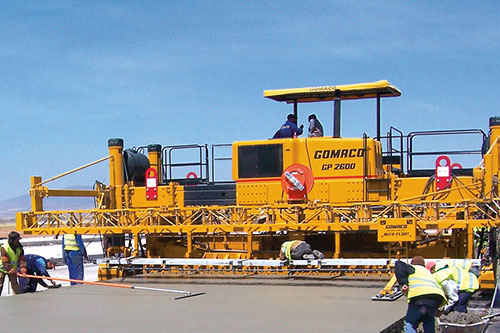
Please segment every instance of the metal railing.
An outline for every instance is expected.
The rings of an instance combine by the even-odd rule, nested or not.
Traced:
[[[219,161],[232,161],[232,156],[228,157],[216,157],[216,150],[219,150],[219,148],[223,148],[232,147],[232,144],[212,144],[211,147],[211,166],[212,175],[211,179],[214,183],[215,181],[215,163]]]
[[[198,171],[197,177],[200,182],[209,182],[209,162],[208,145],[189,144],[187,145],[182,145],[166,146],[162,148],[162,158],[163,162],[162,166],[163,176],[163,181],[166,182],[175,179],[173,173],[173,169],[193,167]],[[190,162],[173,163],[173,154],[176,152],[182,151],[186,152],[188,150],[194,150],[198,154],[198,159]],[[185,179],[189,178],[187,173]]]
[[[398,129],[391,127],[386,136],[381,137],[381,143],[385,138],[385,149],[382,153],[383,157],[388,157],[388,164],[396,164],[394,157],[396,157],[401,167],[401,171],[411,174],[415,170],[414,165],[414,159],[417,157],[427,156],[454,155],[480,155],[484,153],[482,147],[487,137],[483,130],[479,129],[449,130],[427,131],[421,131],[411,132],[406,136]],[[416,151],[415,142],[418,138],[427,137],[458,136],[463,136],[466,135],[480,135],[483,143],[480,149],[452,149],[430,150],[424,150]],[[406,146],[403,145],[406,140]],[[403,164],[406,159],[406,165]]]
[[[450,155],[469,155],[474,154],[478,155],[482,154],[482,149],[472,150],[462,150],[458,149],[448,150],[426,151],[414,151],[414,140],[419,137],[428,136],[462,135],[481,134],[483,143],[486,139],[486,134],[480,129],[467,129],[463,130],[450,130],[430,131],[426,131],[410,132],[407,137],[407,151],[408,149],[407,157],[408,171],[413,171],[413,161],[415,156],[427,156]]]

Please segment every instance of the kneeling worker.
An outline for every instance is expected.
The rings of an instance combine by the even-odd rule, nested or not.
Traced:
[[[324,254],[317,250],[312,250],[310,245],[303,241],[295,240],[285,242],[281,245],[280,254],[280,259],[285,261],[285,259],[289,261],[294,260],[303,260],[324,259]]]
[[[55,269],[55,264],[54,259],[46,259],[41,256],[32,254],[25,255],[27,274],[47,277],[51,277],[47,270],[48,269]],[[46,288],[57,288],[61,286],[60,284],[56,284],[52,279],[51,281],[51,286],[47,285],[47,284],[43,279],[29,278],[19,276],[19,284],[23,293],[31,292],[30,293],[36,292],[37,286],[39,284]]]
[[[399,260],[395,264],[395,275],[400,286],[402,286],[402,292],[407,294],[408,303],[408,307],[405,319],[404,326],[405,332],[416,332],[419,322],[423,323],[424,332],[435,332],[435,312],[445,301],[445,296],[443,290],[438,284],[430,271],[425,266],[424,258],[420,256],[412,257],[411,266]]]

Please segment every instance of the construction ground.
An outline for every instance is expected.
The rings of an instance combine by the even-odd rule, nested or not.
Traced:
[[[0,302],[0,319],[7,325],[6,329],[21,332],[86,332],[94,330],[101,332],[156,332],[160,331],[183,332],[233,332],[321,332],[325,331],[346,332],[379,332],[402,317],[406,308],[404,298],[394,302],[373,302],[369,299],[379,291],[383,283],[379,282],[362,283],[342,280],[326,282],[258,279],[211,279],[159,279],[127,278],[124,283],[143,286],[206,293],[199,296],[176,300],[171,298],[179,295],[170,293],[86,285],[81,285],[10,297],[3,297]]]
[[[247,277],[225,278],[167,278],[163,276],[136,276],[108,281],[141,287],[169,289],[205,294],[176,300],[177,293],[88,285],[69,286],[69,282],[62,282],[63,288],[47,290],[39,286],[39,292],[11,297],[10,285],[6,284],[0,299],[0,319],[3,329],[19,332],[88,332],[94,330],[100,332],[156,332],[161,331],[184,332],[322,332],[326,331],[341,332],[397,332],[406,311],[406,301],[404,297],[392,302],[371,300],[384,286],[388,280],[386,276],[370,278],[343,277],[318,279],[298,278],[267,278]],[[50,274],[57,278],[68,278],[68,272],[60,257],[60,241],[51,237],[39,239],[28,237],[22,240],[26,253],[35,253],[48,257],[55,257],[59,264]],[[475,296],[470,305],[472,313],[487,314],[490,299]],[[85,266],[85,281],[97,281],[97,265],[88,262]],[[100,255],[96,240],[90,239],[87,245],[91,258]],[[500,321],[496,318],[491,321],[488,332],[500,332]],[[500,309],[493,308],[492,313],[500,312]]]
[[[175,300],[176,293],[86,285],[67,286],[35,293],[1,298],[0,303],[0,318],[5,329],[20,332],[88,332],[92,330],[102,332],[156,332],[160,331],[183,332],[322,332],[326,331],[345,332],[397,332],[388,328],[402,319],[406,310],[406,299],[402,298],[392,302],[371,301],[371,297],[383,287],[383,280],[359,280],[346,278],[324,281],[301,279],[279,279],[245,278],[229,279],[165,278],[136,276],[112,282],[140,286],[206,293],[198,296]],[[472,311],[487,311],[487,302],[476,297],[471,303]],[[493,321],[487,332],[500,332],[500,323]],[[65,268],[59,266],[58,271]]]
[[[176,300],[171,299],[179,294],[165,292],[86,285],[69,286],[69,282],[62,282],[63,288],[47,290],[39,286],[39,291],[33,294],[11,296],[10,286],[6,283],[0,301],[0,320],[10,329],[20,332],[87,332],[93,330],[101,332],[130,331],[153,332],[163,331],[182,332],[230,332],[234,331],[253,332],[320,332],[333,329],[338,332],[381,331],[404,316],[406,306],[403,298],[393,302],[375,302],[370,299],[381,290],[387,281],[387,277],[365,280],[343,278],[322,280],[274,278],[171,278],[134,276],[109,282],[148,287],[189,291],[193,293],[204,292],[204,295]],[[28,237],[22,240],[26,253],[35,253],[48,257],[55,257],[59,264],[50,274],[57,278],[68,278],[68,272],[60,257],[60,241],[49,237],[40,239]],[[85,281],[97,281],[97,265],[85,264]],[[85,241],[89,254],[99,252],[92,250],[95,241],[89,244]]]

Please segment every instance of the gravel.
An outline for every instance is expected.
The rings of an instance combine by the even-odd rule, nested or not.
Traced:
[[[463,324],[463,325],[477,323],[477,322],[481,322],[483,320],[480,315],[479,315],[475,313],[468,313],[452,312],[447,315],[442,315],[439,319],[442,323],[446,323]]]

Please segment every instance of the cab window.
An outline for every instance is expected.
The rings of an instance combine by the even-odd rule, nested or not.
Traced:
[[[283,148],[282,144],[271,144],[267,145],[238,146],[238,172],[239,178],[252,178],[275,177],[280,177],[283,171]]]

